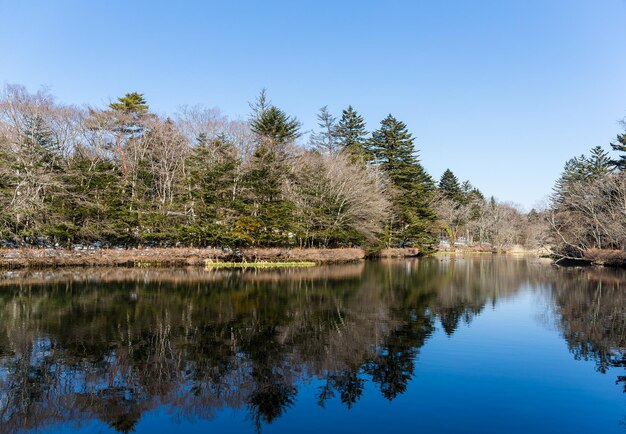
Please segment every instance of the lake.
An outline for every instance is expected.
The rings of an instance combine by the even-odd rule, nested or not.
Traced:
[[[307,433],[419,432],[468,433],[626,433],[626,270],[592,268],[559,268],[534,258],[476,255],[377,261],[299,269],[265,270],[142,269],[104,268],[0,272],[0,432],[34,431],[48,433],[116,432]]]

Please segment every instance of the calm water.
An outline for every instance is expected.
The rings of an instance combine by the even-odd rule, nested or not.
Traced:
[[[285,270],[207,272],[199,269],[126,269],[0,273],[0,432],[200,432],[329,433],[478,432],[626,433],[626,271],[591,269],[559,269],[535,260],[484,256],[389,261]]]

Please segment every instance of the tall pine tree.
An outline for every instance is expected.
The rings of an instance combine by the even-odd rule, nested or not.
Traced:
[[[434,226],[435,214],[428,204],[434,189],[433,180],[424,169],[417,158],[414,147],[414,139],[404,123],[389,115],[382,121],[379,129],[373,132],[372,136],[367,145],[368,152],[374,164],[378,166],[386,175],[394,188],[395,192],[393,199],[394,209],[394,216],[387,229],[387,245],[419,245],[423,247],[428,247],[434,243]]]
[[[250,121],[251,129],[255,135],[256,147],[243,180],[246,189],[245,202],[245,214],[238,219],[235,225],[235,234],[246,243],[257,245],[284,245],[289,243],[294,227],[294,203],[284,195],[285,186],[290,175],[289,164],[290,154],[288,145],[301,136],[299,122],[286,114],[267,100],[266,94],[263,90],[253,106],[253,113]]]

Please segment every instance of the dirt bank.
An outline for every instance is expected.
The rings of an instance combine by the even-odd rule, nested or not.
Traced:
[[[40,249],[0,249],[0,267],[9,268],[77,266],[149,266],[158,265],[163,266],[204,265],[206,260],[230,260],[234,252],[220,249],[206,248],[147,248],[145,249],[110,249],[88,250]],[[366,251],[359,248],[317,249],[250,248],[235,253],[247,261],[311,261],[319,263],[343,263],[362,260],[367,256]],[[409,257],[416,256],[420,252],[416,249],[384,249],[380,255],[384,257]]]

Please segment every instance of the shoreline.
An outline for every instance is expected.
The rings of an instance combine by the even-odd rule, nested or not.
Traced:
[[[52,267],[94,267],[99,266],[114,267],[193,266],[204,266],[207,261],[232,261],[234,253],[228,250],[215,248],[198,248],[173,247],[169,248],[98,249],[86,250],[19,248],[15,249],[0,249],[0,268],[10,269]],[[346,263],[360,261],[370,257],[364,248],[337,248],[333,249],[301,248],[247,248],[236,251],[237,258],[250,262],[264,261],[269,262],[314,262],[318,264]],[[375,257],[390,258],[394,257],[401,258],[420,256],[419,248],[394,248],[384,249]]]
[[[74,250],[54,248],[0,248],[0,269],[54,268],[69,267],[136,267],[206,266],[207,261],[233,262],[234,252],[228,249],[179,247],[159,248],[149,247],[147,248]],[[416,248],[386,248],[372,255],[362,248],[246,248],[236,251],[234,262],[241,260],[248,262],[312,262],[319,265],[357,262],[371,258],[412,258],[426,256]],[[610,250],[591,250],[584,257],[577,260],[566,260],[544,250],[508,249],[456,249],[432,252],[431,256],[454,256],[495,254],[517,256],[532,256],[551,259],[552,263],[561,266],[597,266],[622,268],[626,267],[626,252]]]

